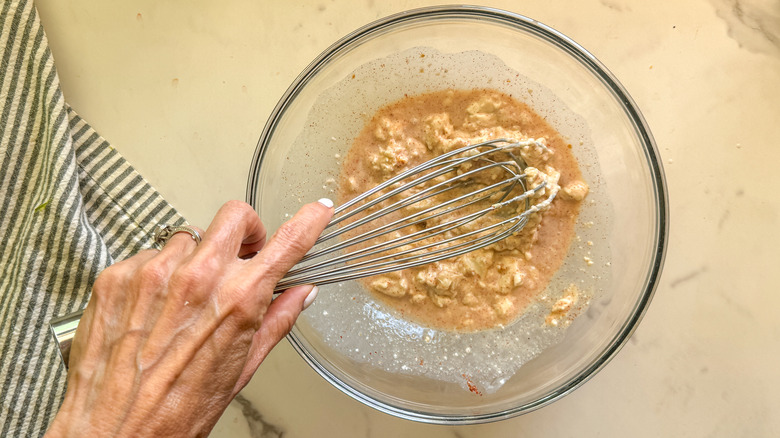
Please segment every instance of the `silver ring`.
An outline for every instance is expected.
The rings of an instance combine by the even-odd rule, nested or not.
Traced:
[[[166,225],[164,226],[160,226],[154,235],[153,240],[154,245],[159,249],[163,248],[169,239],[173,237],[176,233],[185,232],[189,234],[196,243],[197,246],[201,241],[201,235],[197,230],[189,226],[174,226]]]

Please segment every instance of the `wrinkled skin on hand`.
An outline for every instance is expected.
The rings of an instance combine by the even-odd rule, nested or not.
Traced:
[[[147,250],[109,267],[98,277],[72,345],[66,397],[46,436],[92,436],[175,437],[206,436],[235,395],[245,386],[268,353],[291,329],[313,286],[302,286],[289,289],[271,302],[273,288],[283,276],[312,246],[332,215],[332,209],[320,203],[307,204],[266,243],[266,232],[255,211],[245,203],[234,201],[226,204],[219,210],[198,246],[186,232],[174,235],[161,251]]]

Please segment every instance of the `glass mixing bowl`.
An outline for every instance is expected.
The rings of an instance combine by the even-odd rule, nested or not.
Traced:
[[[261,135],[250,170],[247,197],[270,231],[277,229],[302,203],[333,196],[333,179],[338,176],[340,160],[361,128],[376,109],[405,95],[449,87],[497,88],[527,103],[568,139],[592,190],[584,205],[577,227],[578,236],[595,241],[593,252],[576,241],[554,284],[564,284],[585,271],[594,293],[592,303],[552,345],[548,346],[487,391],[468,391],[465,386],[430,373],[410,373],[388,367],[382,358],[403,353],[404,342],[419,342],[422,357],[441,338],[468,343],[469,335],[440,334],[420,327],[386,324],[393,317],[378,307],[356,282],[323,286],[315,304],[302,314],[288,339],[297,351],[323,377],[344,393],[381,411],[412,420],[444,424],[482,423],[511,417],[539,408],[565,395],[587,381],[615,355],[637,327],[653,295],[664,260],[668,230],[668,204],[665,178],[654,141],[647,125],[628,93],[597,59],[566,36],[532,19],[496,9],[466,6],[424,8],[397,14],[363,27],[334,43],[299,75],[276,106]],[[335,345],[341,337],[361,336],[374,330],[396,332],[399,339],[380,346],[369,340],[362,355]],[[500,341],[512,327],[491,331],[486,335]],[[340,306],[349,306],[358,301],[349,316],[339,316]],[[596,265],[583,268],[583,254]],[[438,355],[439,368],[447,368]]]

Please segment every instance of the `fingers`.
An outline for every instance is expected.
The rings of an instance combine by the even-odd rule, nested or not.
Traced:
[[[198,245],[193,236],[186,232],[178,232],[169,238],[160,251],[159,254],[167,259],[182,259],[190,255]],[[190,226],[188,227],[195,229],[202,237],[205,234],[203,230],[197,227]]]
[[[233,299],[238,298],[242,312],[256,315],[260,323],[254,335],[245,366],[235,386],[235,393],[245,386],[269,352],[292,328],[301,311],[313,302],[318,290],[315,286],[306,285],[288,289],[268,305],[273,289],[278,281],[309,251],[329,222],[333,214],[333,203],[326,198],[317,202],[304,205],[291,220],[284,224],[265,245],[257,256],[247,261],[243,270],[241,285],[237,289],[249,293],[242,298],[234,294]]]
[[[318,287],[310,285],[303,285],[288,289],[274,300],[269,306],[259,329],[254,336],[244,369],[233,393],[239,392],[249,381],[259,366],[275,345],[289,333],[301,312],[307,308],[314,300],[318,292]]]
[[[248,262],[246,279],[254,284],[259,295],[265,295],[260,300],[269,300],[276,283],[309,251],[329,222],[333,214],[333,202],[327,199],[323,199],[317,202],[304,205],[291,220],[286,223],[272,236],[258,256]],[[309,306],[317,295],[318,287],[310,285],[304,285],[288,289],[271,302],[262,317],[262,321],[253,338],[252,345],[248,353],[246,363],[234,389],[234,394],[241,390],[249,381],[254,373],[273,347],[289,333],[302,310]]]
[[[238,257],[243,257],[255,253],[263,248],[266,237],[266,230],[255,211],[248,204],[238,201],[229,201],[221,207],[205,233],[203,240],[198,251],[211,256],[218,256],[225,260],[232,260]]]
[[[253,280],[261,284],[264,289],[272,289],[276,284],[312,247],[333,216],[333,203],[328,199],[323,199],[317,202],[306,204],[287,222],[281,226],[266,244],[259,257],[252,258],[250,265]]]

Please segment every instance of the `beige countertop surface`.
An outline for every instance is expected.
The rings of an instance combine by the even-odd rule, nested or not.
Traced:
[[[426,425],[395,418],[361,405],[331,386],[305,364],[285,341],[274,350],[248,387],[228,409],[211,437],[455,437],[686,436],[691,437],[780,436],[780,293],[780,232],[780,3],[776,0],[705,0],[675,1],[589,0],[562,2],[527,0],[482,3],[532,17],[568,35],[595,55],[615,74],[636,101],[654,133],[665,168],[671,207],[669,251],[655,298],[634,336],[606,367],[578,390],[549,406],[523,416],[491,424],[458,427]],[[204,227],[224,200],[243,199],[250,161],[267,116],[296,75],[328,45],[351,31],[378,18],[407,9],[435,4],[429,1],[181,1],[100,2],[40,0],[36,3],[45,28],[67,102],[111,142],[190,222]]]

